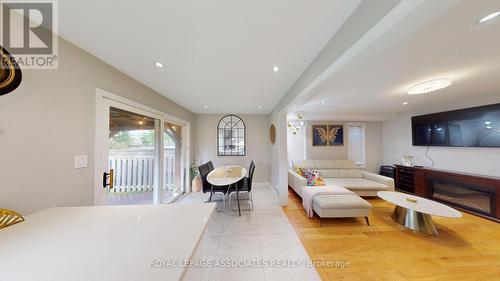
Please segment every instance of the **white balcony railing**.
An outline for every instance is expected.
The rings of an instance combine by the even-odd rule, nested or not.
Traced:
[[[134,151],[135,153],[126,152],[116,153],[118,152],[110,153],[108,163],[110,169],[114,169],[114,179],[112,192],[148,192],[153,191],[155,174],[155,169],[154,156],[144,155],[140,152]],[[164,162],[165,172],[165,183],[163,186],[164,191],[174,188],[175,182],[175,158],[172,151],[166,149],[165,152]]]

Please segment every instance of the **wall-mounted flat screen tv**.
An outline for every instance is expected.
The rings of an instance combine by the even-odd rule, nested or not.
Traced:
[[[465,147],[500,147],[500,104],[493,104],[484,106],[437,113],[412,117],[413,146],[442,146]]]

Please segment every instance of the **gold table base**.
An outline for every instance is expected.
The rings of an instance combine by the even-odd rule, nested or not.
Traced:
[[[426,214],[418,212],[417,211],[398,206],[397,205],[392,215],[392,218],[401,225],[405,227],[414,231],[430,235],[438,236],[438,232],[433,222],[431,215]]]

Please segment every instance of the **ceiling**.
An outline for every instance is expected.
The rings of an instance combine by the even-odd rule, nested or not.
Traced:
[[[431,105],[447,104],[457,99],[472,99],[476,97],[499,94],[500,79],[500,17],[481,25],[477,24],[478,19],[500,9],[499,0],[465,1],[447,1],[451,4],[442,12],[431,17],[427,16],[437,3],[442,1],[425,1],[340,69],[331,75],[306,95],[297,100],[289,110],[294,113],[300,112],[308,119],[338,119],[351,118],[373,120],[384,120],[392,118],[398,112],[423,109]],[[441,77],[447,77],[453,79],[453,85],[445,89],[425,95],[407,95],[407,89],[416,83]],[[401,104],[408,101],[408,105]]]
[[[180,1],[170,0],[145,2],[128,0],[101,1],[97,0],[67,0],[59,2],[60,15],[59,24],[60,35],[109,64],[195,113],[243,113],[268,114],[359,4],[361,0],[278,0],[274,1],[262,0],[243,1],[225,0],[202,1],[186,0]],[[281,70],[276,73],[272,71],[273,65],[278,65]],[[153,65],[158,61],[165,66],[160,69]]]

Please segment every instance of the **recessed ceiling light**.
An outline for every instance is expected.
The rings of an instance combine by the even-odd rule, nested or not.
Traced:
[[[482,18],[477,22],[479,23],[483,23],[493,19],[498,16],[500,15],[500,11],[499,11],[492,13]]]
[[[326,102],[328,101],[321,101],[321,105],[322,103],[323,105],[328,103]]]
[[[490,121],[485,121],[484,124],[486,125],[490,125],[493,123]]]
[[[160,62],[155,62],[155,66],[159,68],[163,68],[163,64]]]
[[[272,69],[273,72],[277,72],[281,69],[277,66],[274,66]]]
[[[408,102],[403,102],[402,105],[408,105],[410,103]]]
[[[408,89],[408,94],[412,95],[419,94],[423,94],[439,90],[447,87],[451,85],[452,81],[449,79],[445,78],[441,78],[423,82],[413,86]]]
[[[204,107],[203,105],[204,109],[208,109],[208,105],[204,105]]]
[[[259,104],[258,109],[262,109],[263,107],[264,106],[260,105]]]

